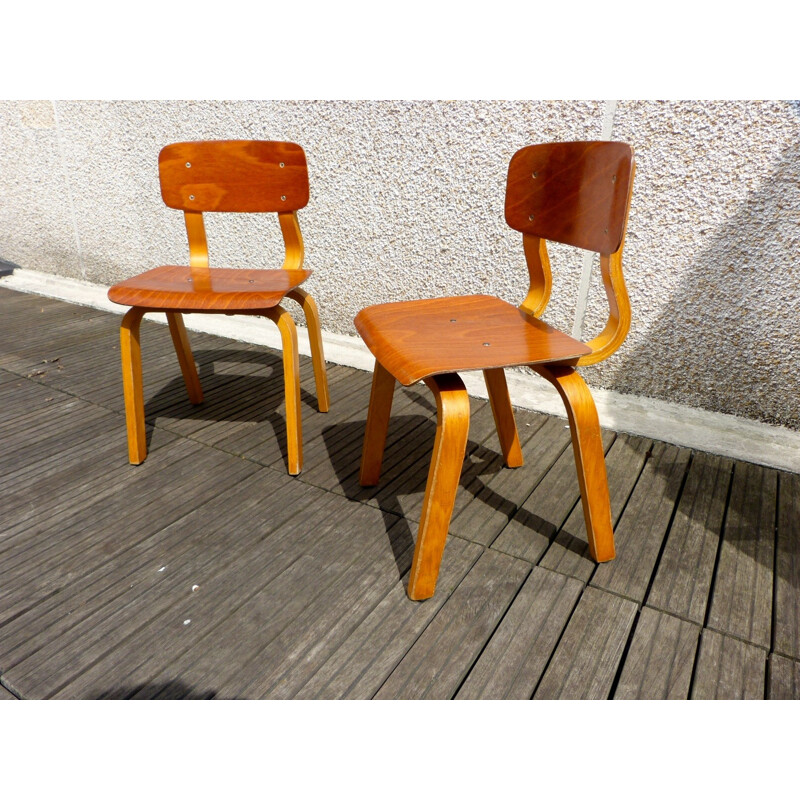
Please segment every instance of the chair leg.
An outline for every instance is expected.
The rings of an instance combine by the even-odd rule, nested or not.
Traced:
[[[411,600],[423,600],[433,596],[462,469],[468,435],[470,412],[469,398],[463,383],[457,374],[444,374],[424,379],[434,395],[437,405],[437,428],[407,592]]]
[[[615,551],[607,477],[601,433],[595,403],[583,378],[572,367],[536,365],[532,368],[555,386],[565,404],[568,416],[591,558],[598,562],[605,562],[614,559]]]
[[[285,392],[288,469],[289,474],[296,475],[302,471],[302,430],[299,371],[299,359],[296,328],[289,312],[280,306],[264,310],[263,314],[275,322],[281,335],[282,345]]]
[[[146,309],[134,307],[125,314],[121,322],[120,333],[121,358],[129,460],[131,464],[138,465],[144,461],[147,454],[140,343],[140,323]]]
[[[166,312],[169,328],[174,346],[180,365],[190,402],[195,406],[203,402],[203,393],[182,316],[179,312]]]
[[[329,394],[320,323],[317,306],[313,298],[304,290],[299,288],[293,290],[286,295],[300,304],[305,315],[311,350],[313,367],[318,401],[318,408],[320,412],[327,412],[329,408]]]
[[[484,377],[505,463],[509,468],[516,468],[523,465],[523,458],[505,377],[504,368],[482,370]]]
[[[376,360],[375,364],[362,453],[359,482],[361,486],[375,486],[379,480],[395,386],[395,378]]]

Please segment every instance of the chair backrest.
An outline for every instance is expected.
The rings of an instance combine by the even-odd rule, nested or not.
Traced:
[[[525,147],[515,153],[509,164],[505,206],[505,218],[509,226],[525,234],[574,246],[607,255],[617,252],[623,242],[633,171],[633,150],[629,145],[619,142],[592,141],[547,143]]]
[[[159,154],[159,173],[163,200],[167,206],[189,212],[291,212],[305,207],[310,199],[306,157],[301,146],[289,142],[233,140],[174,143],[164,147]]]

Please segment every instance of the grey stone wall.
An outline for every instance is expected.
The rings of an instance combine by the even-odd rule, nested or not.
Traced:
[[[339,102],[8,102],[0,102],[0,259],[18,266],[107,285],[160,263],[185,263],[187,251],[181,213],[164,207],[158,189],[157,155],[163,144],[184,139],[231,138],[289,139],[304,145],[309,161],[312,201],[300,213],[314,293],[327,331],[353,335],[352,317],[366,304],[401,299],[485,291],[519,303],[527,289],[520,237],[503,222],[503,195],[507,161],[520,146],[541,141],[601,138],[607,105],[603,102]],[[800,428],[800,371],[798,367],[800,304],[800,159],[800,102],[618,102],[615,106],[611,137],[634,145],[638,168],[625,254],[626,273],[633,306],[633,327],[624,347],[607,363],[583,370],[591,385]],[[276,220],[251,216],[208,218],[212,265],[277,267],[282,256]],[[544,319],[568,331],[573,329],[583,253],[553,245],[554,295]],[[596,273],[582,327],[587,339],[603,327],[605,301]]]

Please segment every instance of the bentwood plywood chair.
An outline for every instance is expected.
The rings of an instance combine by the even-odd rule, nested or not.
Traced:
[[[304,248],[296,212],[309,202],[309,186],[305,153],[298,144],[270,141],[202,141],[170,144],[159,154],[159,170],[162,198],[168,207],[183,210],[190,250],[189,266],[160,266],[112,286],[107,295],[114,302],[131,307],[121,322],[121,347],[129,458],[132,464],[140,464],[146,457],[145,424],[139,332],[142,315],[154,311],[165,312],[191,404],[201,404],[203,395],[182,317],[186,313],[212,313],[258,315],[267,317],[277,324],[282,340],[289,474],[298,474],[302,467],[302,436],[297,333],[291,316],[280,304],[285,296],[299,303],[304,311],[309,333],[319,410],[325,413],[330,405],[317,306],[311,296],[299,287],[312,273],[303,268]],[[281,269],[246,269],[210,268],[203,212],[277,212],[285,247],[285,259]]]
[[[570,142],[529,146],[515,153],[509,165],[505,204],[506,224],[523,234],[523,246],[530,277],[530,292],[518,308],[495,297],[480,295],[391,303],[367,307],[356,316],[354,324],[376,359],[361,464],[360,483],[367,487],[378,483],[396,379],[407,386],[423,379],[436,398],[438,417],[436,435],[408,587],[408,597],[418,601],[433,596],[465,453],[470,412],[467,392],[457,372],[482,369],[506,466],[521,467],[522,455],[503,368],[525,364],[553,384],[566,405],[591,556],[598,562],[613,560],[615,553],[604,455],[595,403],[576,367],[596,363],[610,356],[624,341],[630,325],[630,308],[622,275],[621,258],[634,172],[633,151],[627,144],[612,142]],[[550,297],[551,275],[546,246],[546,239],[600,253],[601,272],[610,308],[609,321],[600,335],[585,344],[539,320]]]

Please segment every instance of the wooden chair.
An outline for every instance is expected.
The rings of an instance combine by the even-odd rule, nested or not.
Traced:
[[[613,353],[625,339],[630,325],[630,307],[622,275],[621,258],[634,172],[633,150],[618,142],[571,142],[529,146],[516,152],[509,165],[505,204],[506,224],[523,234],[523,246],[530,277],[530,290],[519,308],[492,296],[478,295],[382,304],[365,308],[355,318],[355,326],[376,359],[362,455],[360,481],[365,487],[378,484],[395,382],[408,386],[423,379],[435,397],[439,418],[407,592],[411,599],[420,600],[433,596],[465,453],[470,413],[468,395],[457,372],[482,369],[506,466],[519,468],[523,460],[503,368],[525,364],[552,383],[566,403],[591,556],[598,562],[610,561],[615,555],[605,463],[597,413],[591,394],[575,367],[599,362]],[[539,321],[551,294],[551,276],[546,239],[597,252],[610,311],[604,331],[586,344]]]
[[[292,317],[280,304],[285,296],[301,304],[308,326],[319,411],[328,411],[329,398],[318,311],[313,298],[299,286],[312,274],[303,267],[304,247],[296,212],[308,204],[309,188],[305,153],[298,144],[268,141],[204,141],[169,144],[159,154],[159,170],[162,198],[168,207],[183,210],[189,245],[189,266],[160,266],[110,287],[109,300],[131,307],[121,322],[121,351],[129,457],[133,465],[145,461],[146,444],[139,329],[143,314],[153,311],[165,312],[191,404],[200,404],[204,399],[182,317],[186,313],[213,313],[259,315],[267,317],[277,324],[282,340],[289,473],[295,475],[302,470],[302,436],[297,333]],[[285,258],[281,269],[240,269],[210,268],[203,212],[277,212],[285,247]]]

